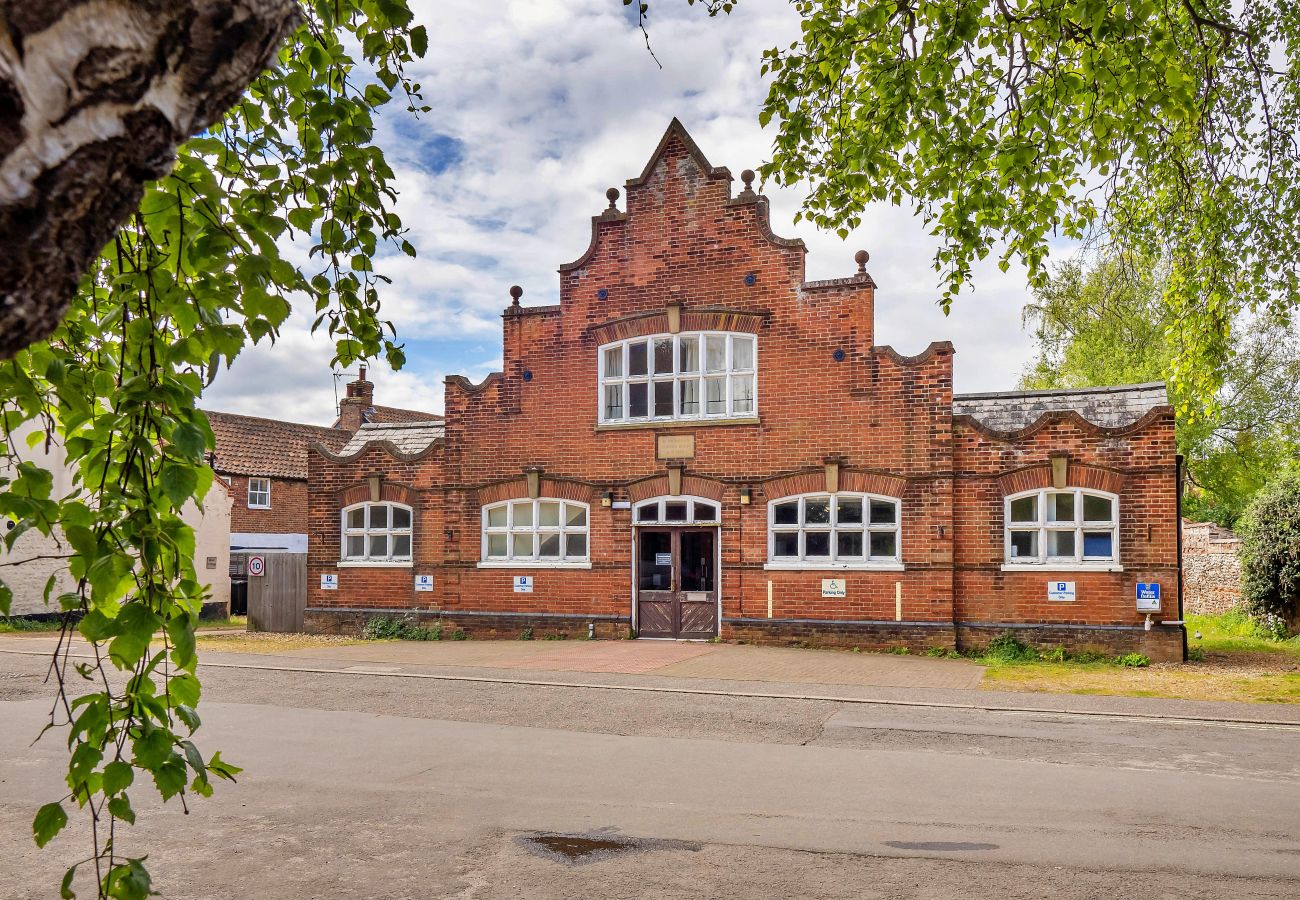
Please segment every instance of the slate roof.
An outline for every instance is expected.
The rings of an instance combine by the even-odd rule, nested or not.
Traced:
[[[414,410],[383,406],[371,406],[364,412],[364,422],[369,423],[378,423],[382,424],[393,423],[437,422],[443,422],[443,416],[436,414]],[[334,428],[339,428],[341,419],[335,419]]]
[[[1139,384],[1079,389],[1003,392],[955,395],[953,399],[953,415],[969,415],[988,428],[1006,432],[1017,431],[1032,425],[1046,412],[1074,410],[1094,425],[1111,428],[1130,426],[1152,409],[1169,404],[1163,381]]]
[[[374,423],[364,424],[337,453],[341,455],[350,455],[360,450],[367,444],[373,442],[386,441],[392,443],[403,454],[421,453],[437,440],[444,438],[445,426],[440,422],[425,421],[404,423]]]
[[[307,447],[313,443],[321,443],[335,452],[344,445],[350,436],[345,430],[207,410],[207,415],[216,437],[214,470],[221,474],[306,480],[307,476]]]

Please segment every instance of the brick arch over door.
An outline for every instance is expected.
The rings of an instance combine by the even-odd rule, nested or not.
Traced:
[[[414,488],[398,483],[383,481],[380,486],[379,502],[394,502],[414,508],[418,505],[418,493]],[[341,508],[364,502],[374,502],[368,480],[363,480],[340,490],[338,495]]]
[[[906,490],[907,482],[903,477],[874,472],[840,470],[838,487],[841,492],[853,492],[900,498]],[[770,500],[800,494],[825,492],[826,484],[824,468],[817,469],[778,478],[764,483],[764,494]]]
[[[710,499],[720,503],[723,499],[724,485],[720,482],[698,476],[683,474],[681,486],[681,494]],[[629,486],[629,499],[634,503],[656,497],[665,497],[670,495],[668,475],[659,475],[635,483]]]
[[[572,481],[543,478],[539,482],[539,496],[548,498],[563,499],[590,504],[595,500],[594,489],[588,484]],[[529,499],[527,479],[523,476],[500,482],[480,488],[477,493],[478,505],[484,506],[504,500],[521,499]]]
[[[1066,487],[1071,488],[1098,490],[1117,495],[1121,495],[1126,478],[1123,474],[1107,468],[1083,465],[1072,462],[1068,466]],[[996,480],[1004,497],[1030,490],[1053,488],[1050,463],[1021,469],[1002,475]]]

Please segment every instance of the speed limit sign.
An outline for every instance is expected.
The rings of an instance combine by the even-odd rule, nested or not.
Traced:
[[[248,558],[247,567],[249,576],[259,577],[264,575],[265,567],[265,558],[260,555],[253,555]]]

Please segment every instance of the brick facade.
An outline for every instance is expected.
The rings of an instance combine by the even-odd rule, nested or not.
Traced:
[[[248,508],[248,483],[251,476],[239,475],[229,475],[233,501],[231,516],[231,531],[239,532],[281,534],[303,532],[307,517],[308,493],[306,480],[271,478],[271,503],[269,509]]]
[[[675,121],[641,176],[627,181],[626,212],[612,206],[593,220],[591,245],[578,260],[560,267],[560,304],[530,308],[515,301],[503,313],[504,369],[477,385],[457,376],[447,378],[445,421],[437,439],[414,450],[380,439],[350,443],[340,453],[320,446],[309,455],[309,627],[319,630],[358,627],[366,610],[401,610],[458,621],[468,633],[516,635],[532,621],[585,634],[589,622],[602,634],[635,623],[632,505],[647,498],[677,494],[705,498],[721,507],[718,634],[725,639],[870,647],[955,647],[965,627],[1010,624],[1122,626],[1132,648],[1145,639],[1131,596],[1137,580],[1159,580],[1176,595],[1176,502],[1172,411],[1165,407],[1121,428],[1100,427],[1078,415],[1050,416],[1010,435],[953,412],[953,346],[939,342],[910,357],[875,343],[875,284],[860,260],[856,275],[829,281],[804,281],[804,244],[771,233],[766,200],[746,186],[735,196],[729,170],[712,167]],[[613,340],[680,332],[749,333],[757,337],[757,413],[726,420],[601,425],[598,404],[598,349]],[[1066,455],[1071,486],[1098,487],[1120,495],[1122,572],[1073,572],[1081,598],[1067,609],[1043,599],[1049,572],[1003,573],[1002,497],[1040,482],[1059,454]],[[786,497],[835,490],[898,498],[900,564],[848,569],[777,569],[769,566],[769,504]],[[589,503],[589,568],[482,566],[482,509],[491,502],[534,496]],[[390,499],[413,508],[413,556],[410,565],[341,564],[340,512],[351,503]],[[659,459],[661,437],[689,439],[682,459]],[[822,597],[825,578],[844,579],[844,597]],[[415,593],[413,575],[433,575],[434,590]],[[532,593],[514,592],[515,575],[533,576]],[[338,575],[337,590],[321,589],[321,575]]]

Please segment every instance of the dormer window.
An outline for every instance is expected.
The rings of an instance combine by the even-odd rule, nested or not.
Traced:
[[[754,335],[722,332],[690,332],[642,337],[603,345],[599,348],[600,422],[610,424],[656,421],[751,418],[757,417],[756,382],[756,339]]]

